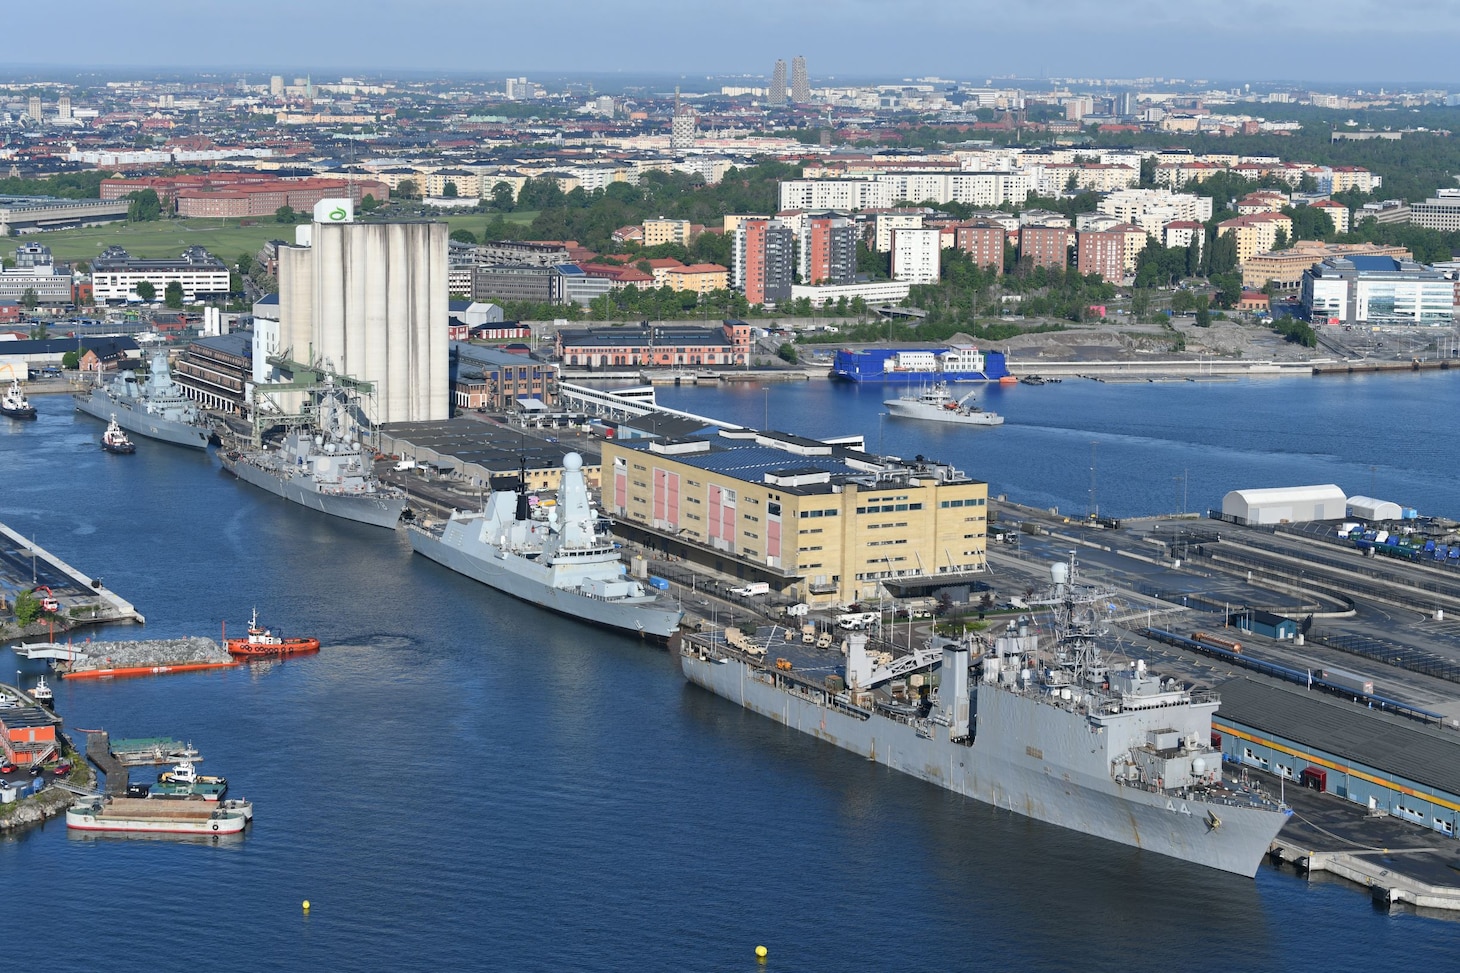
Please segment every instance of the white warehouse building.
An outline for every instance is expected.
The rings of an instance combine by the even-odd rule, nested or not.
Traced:
[[[1370,522],[1399,520],[1403,518],[1403,511],[1398,503],[1362,496],[1354,496],[1347,499],[1348,516]]]
[[[1345,492],[1335,484],[1291,487],[1237,490],[1227,493],[1222,500],[1222,518],[1242,525],[1261,525],[1331,520],[1340,520],[1347,516],[1348,501]]]

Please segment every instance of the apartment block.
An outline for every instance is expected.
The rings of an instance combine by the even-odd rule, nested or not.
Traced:
[[[1258,213],[1234,218],[1218,224],[1217,236],[1234,235],[1236,242],[1238,264],[1241,265],[1258,253],[1272,250],[1276,244],[1278,231],[1282,230],[1286,239],[1291,240],[1293,232],[1292,220],[1282,213]]]
[[[732,285],[741,290],[751,305],[772,304],[789,300],[793,274],[795,235],[790,227],[777,220],[757,218],[743,220],[735,230],[732,254]]]
[[[849,284],[855,280],[857,269],[857,243],[860,237],[860,229],[851,219],[838,216],[815,216],[804,220],[799,234],[798,277],[802,284]]]
[[[1022,226],[1019,231],[1019,262],[1029,268],[1042,267],[1063,270],[1067,268],[1069,261],[1068,251],[1072,241],[1072,231],[1064,227]]]
[[[933,284],[939,281],[941,274],[941,230],[933,228],[894,230],[892,234],[891,271],[893,279],[913,284]]]
[[[1007,235],[1003,227],[988,221],[973,221],[955,226],[955,248],[969,254],[975,266],[983,268],[992,268],[997,275],[1003,273],[1005,243]]]

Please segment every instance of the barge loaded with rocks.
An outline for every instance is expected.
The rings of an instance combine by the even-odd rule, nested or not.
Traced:
[[[118,642],[42,643],[15,646],[14,651],[24,658],[48,660],[62,679],[101,679],[191,672],[240,666],[217,641],[203,637],[188,637],[175,639],[153,639]]]

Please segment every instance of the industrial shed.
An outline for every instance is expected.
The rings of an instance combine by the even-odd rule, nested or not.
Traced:
[[[1218,736],[1225,761],[1269,772],[1455,838],[1460,822],[1460,740],[1452,730],[1429,727],[1298,688],[1240,676],[1217,686],[1222,701],[1212,720],[1213,737]]]
[[[1396,503],[1363,496],[1354,496],[1347,499],[1348,517],[1370,522],[1398,520],[1403,517],[1402,508]]]
[[[1222,518],[1246,525],[1259,525],[1343,519],[1347,514],[1348,500],[1343,490],[1335,484],[1231,491],[1224,496],[1222,504]]]

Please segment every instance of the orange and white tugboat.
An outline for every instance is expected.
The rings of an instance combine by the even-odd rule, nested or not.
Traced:
[[[320,641],[315,638],[285,638],[273,635],[269,629],[259,626],[257,619],[257,610],[254,609],[246,638],[224,638],[225,647],[230,654],[238,658],[262,658],[314,652],[320,649]]]

